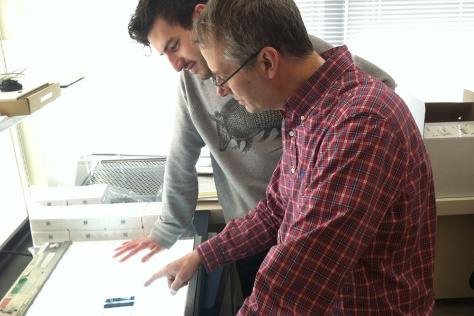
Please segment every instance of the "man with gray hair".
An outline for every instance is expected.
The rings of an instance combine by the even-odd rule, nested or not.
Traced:
[[[220,98],[216,93],[209,68],[198,47],[191,41],[191,28],[206,6],[207,0],[140,0],[127,28],[131,38],[167,58],[174,69],[180,73],[180,77],[172,145],[167,159],[164,185],[162,214],[156,222],[149,236],[127,242],[117,249],[116,257],[122,256],[121,261],[125,261],[143,250],[150,250],[141,258],[144,263],[154,255],[171,247],[191,223],[196,207],[198,195],[198,181],[195,166],[202,148],[206,145],[210,153],[218,197],[226,222],[236,218],[241,218],[265,196],[265,190],[282,153],[281,126],[282,117],[279,111],[272,110],[254,114],[249,113],[228,93],[227,89],[219,89]],[[237,260],[236,265],[244,298],[251,294],[256,274],[266,254],[266,250],[261,253]],[[360,68],[378,78],[391,88],[395,86],[394,80],[386,72],[362,58],[354,56],[355,62]],[[310,35],[311,45],[316,52],[321,53],[331,48],[331,44]]]
[[[270,249],[257,274],[252,294],[244,303],[238,315],[428,315],[432,313],[435,299],[433,281],[436,228],[436,207],[431,166],[423,141],[408,107],[399,96],[375,78],[362,71],[355,65],[346,46],[337,47],[321,54],[313,50],[296,5],[292,0],[210,0],[205,10],[195,22],[192,34],[208,65],[218,89],[225,89],[250,112],[255,113],[272,109],[282,112],[283,153],[266,191],[266,197],[244,217],[230,221],[220,234],[198,246],[196,250],[155,273],[144,285],[148,285],[158,278],[166,276],[172,294],[184,286],[202,264],[208,272],[234,260]]]

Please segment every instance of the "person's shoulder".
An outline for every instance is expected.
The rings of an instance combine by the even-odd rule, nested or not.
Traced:
[[[333,45],[313,35],[309,35],[310,40],[312,44],[313,48],[318,54],[322,54],[324,52],[334,47]]]

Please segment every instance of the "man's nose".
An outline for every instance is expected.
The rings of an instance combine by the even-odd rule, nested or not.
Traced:
[[[221,87],[216,87],[217,91],[217,94],[222,97],[224,97],[230,94],[231,92],[230,88],[226,87],[223,88],[225,89],[219,88]]]
[[[175,71],[179,72],[182,70],[184,63],[184,61],[180,57],[173,54],[167,53],[169,54],[166,54],[169,61]]]

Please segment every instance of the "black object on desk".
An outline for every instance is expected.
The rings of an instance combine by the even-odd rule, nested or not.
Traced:
[[[231,265],[229,264],[214,271],[207,273],[203,267],[200,268],[198,278],[203,283],[197,286],[200,290],[198,291],[201,297],[195,297],[195,304],[195,310],[199,311],[198,315],[207,316],[220,315],[223,300],[228,277],[232,270]],[[207,241],[209,217],[210,211],[195,211],[194,224],[198,235],[202,236],[201,242]],[[231,273],[231,279],[233,276]]]

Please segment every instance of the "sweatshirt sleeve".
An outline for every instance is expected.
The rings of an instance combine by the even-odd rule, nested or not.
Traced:
[[[353,60],[356,66],[357,66],[362,70],[367,73],[377,78],[382,81],[385,85],[394,90],[396,86],[395,81],[388,73],[379,67],[361,57],[356,55],[352,55]],[[310,39],[313,45],[314,50],[319,54],[320,54],[334,47],[333,45],[325,41],[314,36],[310,35]]]
[[[180,237],[189,226],[193,218],[198,198],[198,179],[196,169],[196,164],[199,158],[201,150],[205,145],[194,125],[190,113],[190,108],[186,93],[186,86],[184,82],[183,76],[180,76],[180,85],[178,94],[173,135],[169,153],[166,162],[163,192],[163,202],[162,213],[155,223],[149,237],[166,248],[170,248]]]

